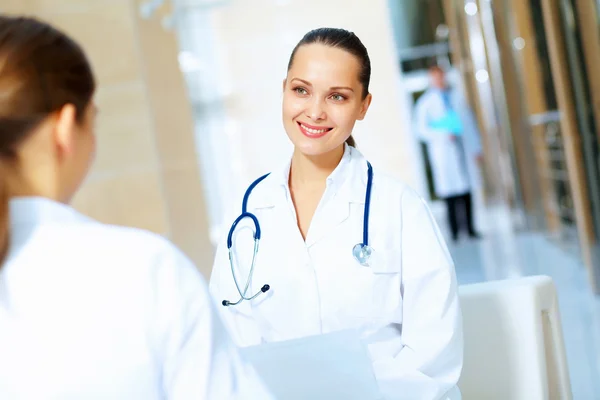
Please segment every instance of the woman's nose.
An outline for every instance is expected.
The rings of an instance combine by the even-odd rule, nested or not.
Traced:
[[[307,115],[311,120],[315,120],[316,121],[325,119],[326,117],[325,109],[321,101],[317,99],[314,99],[310,104],[307,110]]]

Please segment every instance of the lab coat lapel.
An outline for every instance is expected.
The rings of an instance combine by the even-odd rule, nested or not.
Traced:
[[[345,221],[350,216],[350,203],[347,199],[343,199],[342,196],[335,196],[334,198],[329,200],[326,205],[317,212],[313,218],[306,241],[306,246],[309,247],[318,242],[333,231]]]
[[[308,248],[332,233],[337,229],[341,229],[341,225],[349,218],[352,204],[364,205],[366,189],[367,173],[366,159],[355,149],[351,148],[349,157],[348,164],[340,174],[334,178],[334,182],[331,183],[332,187],[327,190],[319,208],[313,218],[306,242]]]
[[[366,160],[359,151],[346,145],[345,152],[340,169],[332,174],[331,180],[318,209],[313,218],[305,244],[309,248],[337,229],[349,218],[353,204],[358,205],[360,210],[364,209],[367,178],[367,164]],[[249,199],[248,209],[264,210],[281,207],[285,209],[288,205],[286,201],[290,162],[288,162],[280,169],[275,170],[262,182],[256,187]]]

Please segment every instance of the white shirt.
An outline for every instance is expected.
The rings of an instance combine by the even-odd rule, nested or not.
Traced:
[[[455,387],[462,367],[463,353],[462,323],[453,263],[428,207],[412,189],[382,173],[374,166],[369,227],[369,243],[375,251],[369,267],[360,266],[352,256],[352,247],[362,241],[367,169],[366,161],[356,149],[347,146],[343,158],[328,180],[326,190],[313,218],[305,242],[299,232],[288,186],[289,163],[280,170],[275,171],[255,187],[249,198],[248,210],[256,215],[260,223],[262,236],[249,295],[257,292],[266,283],[272,288],[254,300],[232,307],[219,308],[237,343],[241,346],[284,340],[358,327],[368,344],[376,376],[386,399],[431,399],[446,398],[449,391],[454,393],[453,398],[461,398]],[[217,301],[228,300],[237,301],[239,296],[232,277],[225,238],[219,243],[209,289]],[[239,225],[233,238],[237,277],[242,287],[246,284],[253,249],[251,221],[245,218]],[[241,199],[236,213],[228,218],[232,223],[241,211]]]
[[[269,398],[251,370],[241,362],[220,321],[216,316],[205,282],[197,270],[184,255],[162,237],[140,230],[104,225],[80,215],[70,207],[42,198],[21,198],[10,201],[11,243],[7,259],[0,271],[0,400],[34,399],[79,400],[230,399]]]

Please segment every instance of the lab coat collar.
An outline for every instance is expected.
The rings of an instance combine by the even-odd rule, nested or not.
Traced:
[[[339,186],[340,180],[344,180],[344,176],[343,172],[346,168],[350,161],[352,157],[352,148],[346,144],[344,144],[344,152],[342,157],[338,165],[330,175],[327,179],[327,186],[338,184]],[[277,171],[277,175],[274,174],[274,184],[281,186],[287,187],[289,182],[289,176],[291,168],[291,156],[290,159],[285,163],[283,167]]]
[[[328,178],[325,192],[318,212],[321,217],[313,218],[305,243],[308,248],[318,242],[331,232],[349,217],[352,203],[364,206],[367,180],[367,164],[365,159],[359,151],[345,144],[345,151],[341,161]],[[290,163],[288,162],[286,167],[272,174],[263,181],[264,186],[250,202],[250,206],[256,208],[271,208],[277,206],[289,207],[289,193],[288,182]]]
[[[65,223],[89,220],[89,219],[76,211],[70,206],[42,197],[15,197],[10,199],[9,204],[9,211],[11,228],[17,228],[25,226],[31,226],[52,223]]]
[[[327,179],[327,185],[326,196],[335,198],[338,201],[350,203],[364,204],[367,178],[367,167],[366,160],[362,154],[355,148],[345,144],[344,153],[340,162]],[[291,162],[291,158],[281,167],[273,171],[264,181],[259,184],[250,197],[250,206],[253,208],[269,208],[273,207],[280,201],[282,193],[289,193],[288,185]]]
[[[10,199],[8,204],[10,232],[10,244],[4,267],[8,272],[12,260],[16,258],[28,241],[32,233],[41,226],[54,225],[63,225],[71,223],[78,223],[92,221],[91,219],[82,215],[69,206],[46,198],[45,197],[14,197]]]

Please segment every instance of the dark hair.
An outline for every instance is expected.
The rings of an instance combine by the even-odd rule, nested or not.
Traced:
[[[91,67],[85,54],[79,45],[63,33],[49,25],[34,18],[14,16],[0,16],[0,94],[0,162],[5,165],[16,160],[18,147],[44,120],[67,104],[75,106],[77,122],[82,122],[87,108],[95,90],[95,81]],[[5,253],[8,239],[8,194],[5,182],[0,181],[0,227],[0,253]]]
[[[366,98],[369,93],[369,88],[371,73],[371,64],[367,49],[358,37],[352,32],[338,28],[319,28],[310,31],[300,40],[293,50],[290,57],[288,65],[288,72],[292,65],[297,51],[302,45],[317,44],[321,44],[327,46],[344,50],[353,55],[358,59],[360,65],[359,80],[363,87],[362,98]],[[345,142],[349,145],[355,147],[355,141],[351,135]]]

